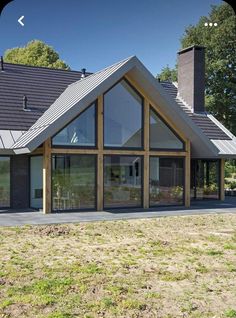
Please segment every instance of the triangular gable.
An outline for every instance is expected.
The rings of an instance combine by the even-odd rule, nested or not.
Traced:
[[[179,107],[175,101],[170,98],[161,85],[136,57],[133,56],[89,76],[70,85],[28,131],[14,144],[13,148],[15,153],[28,153],[32,151],[57,132],[85,109],[102,94],[106,91],[123,77],[131,78],[135,82],[142,88],[153,103],[158,105],[163,113],[174,122],[181,132],[190,139],[195,156],[199,154],[204,157],[217,157],[219,151],[204,135],[201,131],[188,117]]]

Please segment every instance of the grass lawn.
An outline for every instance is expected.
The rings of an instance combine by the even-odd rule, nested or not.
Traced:
[[[172,217],[153,219],[87,223],[63,225],[31,226],[0,228],[0,317],[63,318],[122,317],[127,318],[138,317],[150,318],[167,317],[236,317],[236,215],[215,215]]]

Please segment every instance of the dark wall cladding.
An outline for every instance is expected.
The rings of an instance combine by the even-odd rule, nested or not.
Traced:
[[[26,155],[19,155],[17,156],[12,156],[11,159],[11,208],[16,209],[22,209],[29,208],[29,157]]]

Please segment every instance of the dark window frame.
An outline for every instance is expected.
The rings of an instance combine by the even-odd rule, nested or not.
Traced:
[[[220,200],[220,197],[222,188],[221,177],[222,179],[221,172],[221,159],[217,158],[196,158],[197,159],[191,158],[190,171],[190,177],[193,172],[194,174],[194,197],[191,197],[190,200],[193,201],[198,201],[205,200],[203,201],[212,200]],[[196,162],[198,161],[204,161],[213,162],[217,162],[218,168],[217,170],[218,174],[218,193],[217,198],[197,198],[196,179]],[[194,171],[191,170],[191,165],[193,161],[194,167]],[[191,187],[190,189],[190,196],[191,194]],[[190,178],[190,183],[191,181],[191,176]]]

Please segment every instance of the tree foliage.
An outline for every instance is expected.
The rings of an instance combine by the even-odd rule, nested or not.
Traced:
[[[177,81],[177,71],[176,67],[175,69],[170,68],[168,64],[166,67],[163,67],[160,74],[157,74],[157,78],[158,78],[162,81],[169,81],[173,82]]]
[[[25,47],[19,47],[6,50],[4,57],[4,61],[11,63],[28,65],[35,66],[40,66],[59,69],[69,69],[68,65],[59,58],[59,54],[50,46],[41,41],[37,40],[30,41]]]
[[[208,16],[201,17],[199,21],[195,26],[191,25],[186,28],[181,40],[181,47],[185,48],[192,45],[202,45],[206,47],[206,107],[208,111],[215,115],[218,120],[222,122],[225,126],[235,134],[236,134],[236,17],[234,11],[228,4],[225,3],[218,6],[213,6]],[[210,27],[206,27],[204,23],[215,22],[219,25]],[[172,72],[175,70],[169,70]]]

